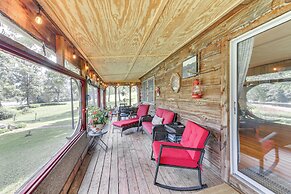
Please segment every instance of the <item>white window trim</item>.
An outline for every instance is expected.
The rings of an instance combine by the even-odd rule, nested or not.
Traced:
[[[288,12],[250,31],[230,41],[230,170],[232,175],[249,186],[253,189],[260,193],[274,193],[268,189],[260,184],[249,177],[238,171],[238,159],[237,155],[238,151],[238,144],[237,113],[237,47],[238,43],[277,26],[291,20],[291,12]]]
[[[143,99],[144,99],[143,87],[141,91],[142,91],[142,97],[141,101],[144,103],[153,104],[151,105],[155,104],[155,77],[153,76],[147,79],[142,82],[142,87],[145,82],[146,84],[146,98],[145,102]],[[149,93],[148,87],[148,83],[151,79],[153,82],[153,100],[151,103],[148,99]]]

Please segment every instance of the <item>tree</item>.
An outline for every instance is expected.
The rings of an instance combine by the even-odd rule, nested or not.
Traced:
[[[0,52],[0,75],[1,79],[0,86],[0,108],[2,105],[2,101],[6,100],[7,99],[13,99],[19,92],[16,87],[14,81],[14,77],[13,70],[18,59],[17,58],[7,54],[3,52]]]
[[[66,77],[59,73],[58,73],[51,71],[46,71],[45,75],[44,86],[45,97],[46,97],[48,101],[50,101],[54,100],[58,102],[60,102],[60,98],[62,93],[66,93],[66,81],[67,81]],[[68,95],[70,94],[69,92]],[[69,89],[68,87],[67,89]],[[67,96],[66,94],[65,96]]]
[[[21,97],[21,101],[25,101],[28,106],[29,106],[31,102],[37,102],[37,98],[38,99],[41,92],[42,86],[42,82],[41,77],[42,79],[42,73],[40,69],[38,66],[28,62],[29,61],[21,60],[15,67],[14,74],[14,78],[16,87],[19,91],[19,96]]]

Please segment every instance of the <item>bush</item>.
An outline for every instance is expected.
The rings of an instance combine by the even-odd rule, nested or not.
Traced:
[[[23,114],[30,112],[30,111],[29,107],[26,107],[22,109],[21,112]]]
[[[29,107],[27,105],[23,105],[18,107],[17,106],[17,110],[24,110],[22,109]]]
[[[26,124],[22,122],[21,123],[17,123],[15,127],[17,128],[15,129],[24,128],[26,127]]]
[[[24,105],[17,107],[17,110],[21,110],[29,108],[37,108],[41,106],[40,104],[33,104],[31,105]]]
[[[3,120],[8,119],[13,117],[13,112],[8,110],[3,107],[0,107],[0,120]]]
[[[66,103],[52,102],[50,103],[43,103],[39,105],[42,106],[48,106],[61,105],[66,105]]]
[[[40,104],[32,104],[34,105],[29,105],[29,108],[36,108],[40,107]]]

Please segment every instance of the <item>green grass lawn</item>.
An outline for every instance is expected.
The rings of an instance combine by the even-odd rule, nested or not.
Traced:
[[[33,108],[31,112],[24,114],[17,114],[15,122],[11,118],[1,122],[6,124],[19,122],[26,123],[26,127],[23,129],[19,129],[4,133],[5,134],[0,134],[0,188],[0,193],[13,193],[26,181],[40,168],[53,157],[56,152],[68,141],[66,137],[70,136],[73,132],[71,121],[70,102],[65,105],[47,106]],[[35,111],[38,117],[35,121]],[[31,136],[24,137],[30,132]],[[75,112],[76,118],[78,116]]]

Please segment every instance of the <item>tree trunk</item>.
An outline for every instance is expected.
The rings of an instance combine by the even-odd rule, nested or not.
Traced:
[[[110,103],[110,90],[111,90],[108,86],[108,103]]]
[[[95,87],[92,87],[92,92],[93,104],[94,108],[96,105],[96,98],[95,91]]]
[[[29,105],[29,94],[30,96],[29,91],[29,84],[30,86],[29,79],[29,75],[27,72],[27,77],[26,90],[26,100],[28,107]]]
[[[26,95],[26,100],[28,107],[30,105],[29,102],[29,92],[27,92]]]
[[[57,92],[57,101],[59,104],[60,96],[60,92]]]

